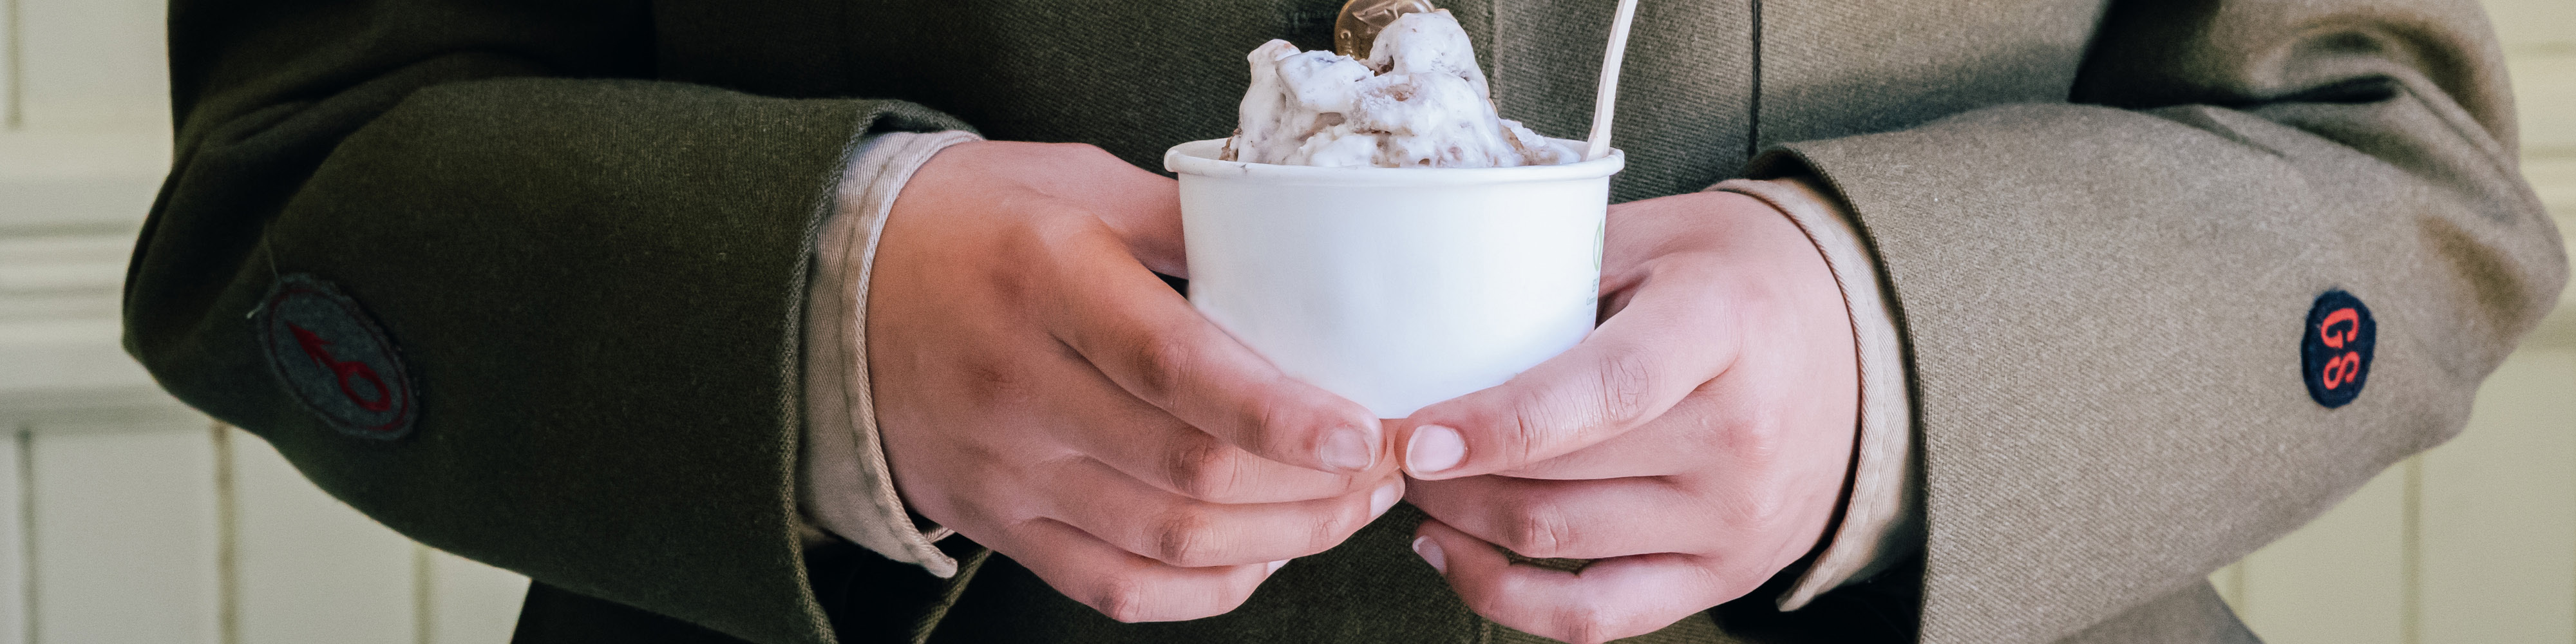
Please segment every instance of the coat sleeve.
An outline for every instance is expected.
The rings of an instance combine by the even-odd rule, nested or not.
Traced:
[[[125,294],[127,348],[172,393],[208,414],[261,435],[324,490],[407,536],[556,586],[673,616],[758,642],[828,642],[830,632],[803,579],[793,483],[799,422],[799,324],[812,233],[854,144],[870,131],[960,129],[964,125],[915,105],[889,101],[770,98],[653,80],[653,27],[645,3],[607,0],[506,3],[447,1],[213,3],[179,0],[170,11],[174,104],[179,123],[175,165],[136,247]],[[369,436],[333,422],[293,380],[299,362],[404,366],[350,393],[360,403],[387,385],[418,402],[401,437]],[[320,332],[301,345],[263,340],[259,312],[281,282],[329,285],[378,329],[374,343]]]
[[[2069,102],[1986,107],[1908,130],[1788,144],[1756,160],[1755,177],[1815,172],[1851,205],[1900,315],[1911,373],[1928,522],[1922,632],[1924,642],[2048,642],[2202,582],[2204,575],[2314,518],[2391,463],[2442,442],[2463,427],[2475,388],[2552,306],[2568,270],[2557,232],[2518,173],[2510,96],[2490,29],[2475,3],[2364,0],[2117,2],[2105,16]],[[2331,408],[2309,394],[2301,348],[2315,304],[2331,290],[2356,296],[2376,318],[2376,351],[2356,400]]]

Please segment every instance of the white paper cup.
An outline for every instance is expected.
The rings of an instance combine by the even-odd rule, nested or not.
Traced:
[[[1200,312],[1288,374],[1365,405],[1382,418],[1402,418],[1425,406],[1499,384],[1580,342],[1594,326],[1609,177],[1624,166],[1623,154],[1571,164],[1501,168],[1326,168],[1221,161],[1222,139],[1183,143],[1166,152],[1165,168],[1178,173],[1191,301]]]

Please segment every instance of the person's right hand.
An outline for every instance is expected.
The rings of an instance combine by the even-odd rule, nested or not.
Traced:
[[[1064,594],[1122,622],[1187,620],[1230,612],[1287,559],[1324,552],[1364,526],[1401,498],[1402,484],[1376,418],[1362,406],[1286,376],[1198,314],[1147,267],[1178,274],[1182,264],[1176,184],[1087,145],[975,141],[942,150],[910,178],[891,211],[873,265],[865,322],[868,364],[885,451],[900,494],[911,509],[1022,564]]]

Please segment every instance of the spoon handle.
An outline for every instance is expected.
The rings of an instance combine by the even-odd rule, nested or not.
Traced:
[[[1618,81],[1631,26],[1636,8],[1637,0],[1619,0],[1604,55],[1601,75],[1597,85],[1596,99],[1591,126],[1587,142],[1586,161],[1604,158],[1610,149],[1610,139]]]

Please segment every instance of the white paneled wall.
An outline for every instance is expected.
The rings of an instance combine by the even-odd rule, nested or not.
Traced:
[[[0,129],[14,129],[23,124],[19,99],[23,76],[18,69],[23,63],[23,52],[16,34],[22,21],[18,0],[0,0]]]
[[[139,423],[49,425],[32,439],[27,477],[32,529],[24,534],[33,569],[33,612],[27,629],[37,642],[217,642],[223,591],[219,562],[216,463],[205,421],[182,420]]]
[[[163,83],[166,52],[162,31],[164,7],[162,0],[13,0],[20,27],[13,33],[18,46],[19,101],[26,125],[33,127],[111,127],[166,116],[167,90]]]
[[[527,580],[523,577],[434,549],[415,548],[417,594],[414,600],[427,609],[414,615],[420,622],[415,641],[425,644],[487,644],[507,641],[527,586]]]
[[[238,570],[236,642],[328,642],[336,644],[489,643],[506,642],[527,582],[516,575],[414,544],[317,490],[264,442],[238,429],[225,428],[218,455],[227,453],[235,482],[235,566]]]
[[[0,440],[0,535],[20,535],[19,539],[0,539],[0,642],[23,644],[28,637],[34,584],[28,558],[31,553],[24,538],[28,531],[28,503],[26,434],[13,432]]]
[[[251,435],[230,429],[230,456],[240,501],[234,513],[238,525],[239,642],[331,642],[345,644],[391,644],[415,642],[417,625],[414,543],[347,509],[327,495],[311,493],[312,486],[281,457]]]
[[[213,423],[167,397],[118,347],[118,294],[129,248],[171,159],[161,0],[0,0],[0,644],[109,643],[198,644],[498,644],[508,640],[527,581],[521,576],[416,545],[320,492],[257,437]]]
[[[2576,414],[2570,414],[2570,395],[2576,393],[2576,351],[2552,347],[2526,350],[2505,367],[2484,391],[2474,432],[2422,457],[2419,507],[2421,627],[2429,642],[2576,642],[2576,430]],[[2533,399],[2555,404],[2513,404]]]
[[[0,643],[166,642],[173,643],[496,644],[507,641],[527,581],[518,575],[416,545],[336,501],[304,481],[272,448],[248,434],[177,409],[164,414],[106,413],[91,421],[67,417],[17,424],[0,450],[0,523],[1,580]]]

